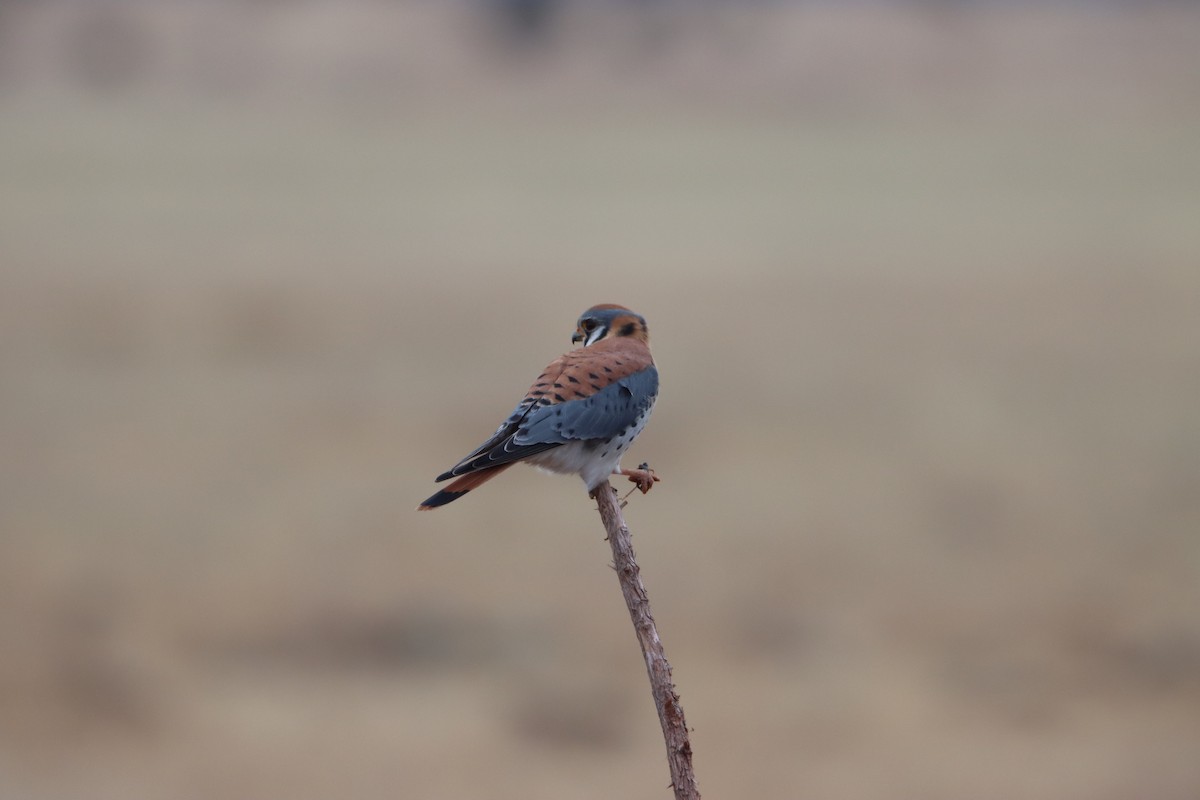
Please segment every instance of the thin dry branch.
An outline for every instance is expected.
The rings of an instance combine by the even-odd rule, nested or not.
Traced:
[[[648,596],[640,577],[628,527],[623,518],[616,490],[606,481],[595,492],[598,508],[612,548],[614,565],[646,664],[655,703],[663,731],[674,792],[676,800],[699,800],[700,796],[696,784],[692,766],[692,752],[686,720],[672,681],[671,667],[665,655],[649,606]]]

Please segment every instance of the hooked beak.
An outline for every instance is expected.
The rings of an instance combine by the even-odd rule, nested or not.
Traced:
[[[572,343],[577,344],[583,341],[585,337],[583,333],[577,330],[573,335],[571,339]]]

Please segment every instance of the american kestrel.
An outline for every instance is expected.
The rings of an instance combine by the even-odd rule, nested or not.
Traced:
[[[636,470],[620,470],[619,461],[649,419],[658,391],[658,375],[649,347],[645,318],[620,305],[604,304],[587,309],[579,318],[572,342],[584,345],[562,355],[545,368],[512,413],[499,427],[494,435],[435,481],[458,478],[417,507],[426,511],[454,501],[520,461],[558,473],[580,475],[590,494],[613,473],[627,475],[645,494],[658,478],[645,465]]]

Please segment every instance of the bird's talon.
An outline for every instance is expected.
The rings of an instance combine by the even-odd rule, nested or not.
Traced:
[[[637,470],[624,470],[622,471],[628,478],[632,482],[636,484],[636,488],[643,494],[648,493],[655,483],[661,480],[654,471],[647,463],[643,462]]]

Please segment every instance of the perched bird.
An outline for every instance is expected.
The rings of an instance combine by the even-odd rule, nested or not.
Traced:
[[[457,479],[422,503],[418,510],[429,510],[454,501],[520,461],[558,473],[579,474],[591,494],[613,474],[625,474],[645,494],[659,478],[645,465],[636,470],[620,469],[619,460],[643,428],[653,408],[658,390],[658,375],[649,347],[647,326],[643,317],[620,305],[604,304],[591,307],[580,316],[572,341],[584,345],[559,357],[544,369],[512,413],[499,427],[494,435],[449,470],[438,476],[435,481]]]

